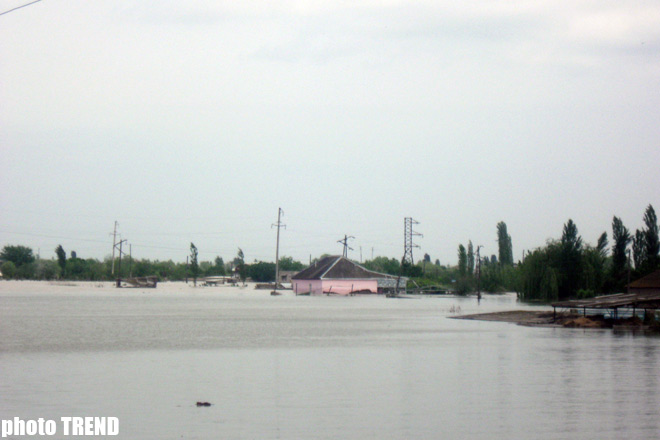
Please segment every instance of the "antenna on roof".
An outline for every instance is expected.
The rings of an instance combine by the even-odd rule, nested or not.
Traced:
[[[338,240],[337,242],[342,244],[344,248],[343,251],[343,257],[346,258],[347,258],[347,252],[350,248],[350,250],[355,250],[349,246],[348,245],[348,239],[355,239],[355,237],[353,236],[349,236],[345,235],[343,240]]]

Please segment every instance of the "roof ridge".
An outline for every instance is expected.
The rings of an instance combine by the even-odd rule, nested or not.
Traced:
[[[335,262],[331,265],[330,265],[326,271],[319,276],[319,279],[323,279],[323,278],[339,261],[345,257],[341,256],[336,256]]]

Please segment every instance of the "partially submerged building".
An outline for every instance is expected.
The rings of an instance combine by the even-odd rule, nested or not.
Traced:
[[[371,271],[341,256],[328,256],[313,264],[291,278],[292,288],[297,295],[306,294],[318,295],[323,294],[336,294],[340,295],[361,294],[372,294],[393,292],[398,288],[405,289],[407,278]]]

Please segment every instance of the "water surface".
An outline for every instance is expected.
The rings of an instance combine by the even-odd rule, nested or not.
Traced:
[[[459,308],[462,314],[528,308],[517,303],[514,295],[486,296],[479,305],[474,298],[389,299],[382,297],[271,297],[268,292],[228,287],[196,288],[180,283],[161,283],[156,290],[113,289],[109,284],[54,285],[46,283],[0,282],[0,417],[57,419],[63,416],[119,416],[122,439],[366,439],[421,439],[450,438],[473,439],[581,439],[658,438],[660,339],[593,330],[520,327],[512,324],[447,319]],[[196,401],[211,401],[212,407],[196,408]]]

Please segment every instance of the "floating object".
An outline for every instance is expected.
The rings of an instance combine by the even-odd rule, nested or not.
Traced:
[[[197,407],[208,407],[212,406],[212,404],[208,402],[202,402],[198,401],[196,404]]]

